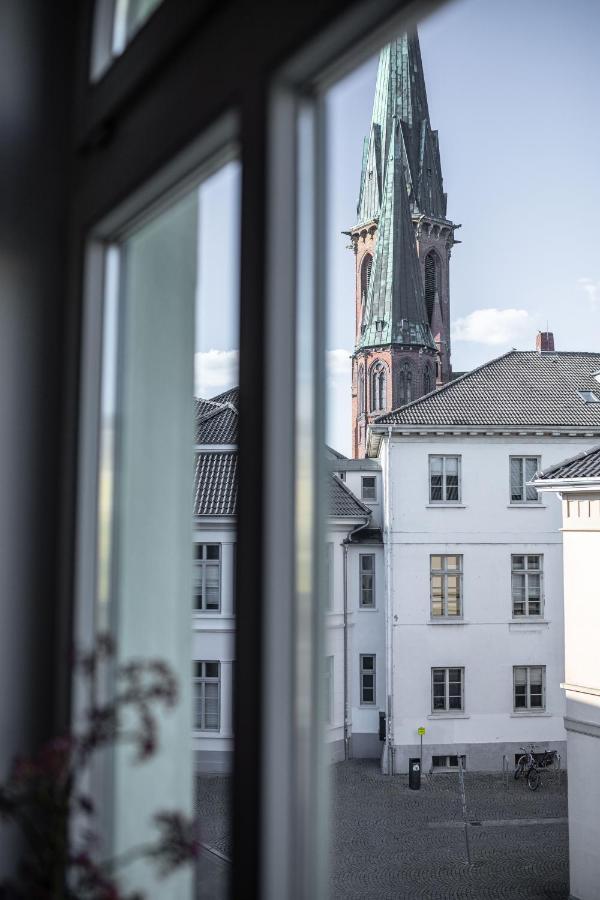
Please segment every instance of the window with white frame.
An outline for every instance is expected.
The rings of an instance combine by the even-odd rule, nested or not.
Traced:
[[[460,468],[461,457],[457,455],[453,456],[431,455],[429,461],[430,503],[445,503],[460,502],[461,497]]]
[[[375,705],[376,701],[376,685],[375,681],[376,673],[376,656],[373,654],[360,654],[360,705]]]
[[[514,694],[514,708],[516,712],[529,710],[534,711],[543,711],[545,707],[545,666],[515,666],[513,670]]]
[[[195,729],[203,731],[220,731],[220,696],[221,682],[220,661],[196,661],[195,666],[195,676],[194,680],[195,692]]]
[[[333,699],[334,677],[334,659],[333,655],[328,655],[325,660],[324,679],[325,703],[325,720],[329,725],[333,720]]]
[[[432,769],[447,769],[458,768],[459,764],[459,755],[432,755]],[[463,769],[466,769],[466,755],[460,757]]]
[[[462,555],[430,555],[430,582],[431,616],[435,618],[456,617],[462,617],[462,576],[463,560]]]
[[[361,483],[361,498],[365,501],[375,502],[377,500],[376,481],[376,476],[362,476]]]
[[[432,668],[432,713],[463,711],[464,705],[464,667],[449,667],[447,668]]]
[[[195,544],[195,611],[219,612],[221,604],[221,544]]]
[[[512,614],[514,618],[525,616],[541,616],[543,611],[543,584],[542,580],[543,570],[543,556],[538,554],[526,554],[524,555],[511,555],[511,562]]]
[[[375,608],[375,554],[370,553],[368,554],[360,554],[359,559],[359,604],[360,608]]]
[[[540,469],[540,456],[510,456],[510,503],[538,503],[539,499],[538,492],[534,487],[528,486],[527,482],[532,480],[535,476],[536,472]]]

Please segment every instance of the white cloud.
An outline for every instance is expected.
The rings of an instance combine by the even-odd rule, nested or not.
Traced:
[[[452,337],[454,341],[474,342],[490,345],[506,345],[515,346],[525,341],[527,346],[532,345],[537,331],[534,318],[526,309],[508,309],[484,308],[472,312],[466,316],[455,320],[452,329]]]
[[[203,352],[197,352],[194,359],[195,369],[195,396],[209,398],[237,385],[238,381],[239,354],[237,350],[218,350],[213,349]]]
[[[327,373],[330,378],[342,377],[346,378],[350,378],[351,374],[351,352],[346,349],[336,349],[332,350],[328,350],[326,354],[326,365]]]
[[[600,300],[600,281],[594,281],[587,277],[580,277],[578,282],[582,289],[587,295],[592,306],[596,306]]]

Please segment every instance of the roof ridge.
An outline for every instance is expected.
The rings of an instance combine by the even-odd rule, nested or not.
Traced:
[[[427,394],[409,403],[397,407],[374,419],[373,424],[388,424],[385,419],[397,412],[413,408],[424,401],[429,399],[434,396],[439,396],[452,387],[459,384],[488,366],[514,353],[519,352],[512,348],[512,349],[472,369],[455,379],[433,390]]]

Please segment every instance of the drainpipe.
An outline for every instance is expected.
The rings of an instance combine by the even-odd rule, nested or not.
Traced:
[[[386,762],[387,774],[394,775],[393,693],[393,614],[392,591],[392,565],[390,541],[391,507],[390,470],[391,444],[391,426],[388,426],[388,441],[384,479],[384,557],[386,580],[386,609],[385,613],[386,639],[386,676],[387,686],[386,737],[387,757]]]
[[[348,548],[352,540],[353,536],[368,526],[372,517],[368,516],[363,524],[350,531],[342,543],[344,552],[343,559],[343,649],[344,671],[344,697],[343,701],[344,715],[344,747],[345,761],[350,758],[349,746],[350,744],[350,737],[349,728],[350,724],[348,675],[349,671],[348,650],[348,567],[347,563],[348,555]]]

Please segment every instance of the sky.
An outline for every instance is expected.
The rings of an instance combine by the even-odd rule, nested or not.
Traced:
[[[596,222],[600,204],[600,52],[600,5],[593,0],[507,0],[502,5],[485,0],[456,0],[421,24],[419,33],[432,127],[438,130],[449,218],[461,225],[451,259],[452,364],[455,371],[470,369],[512,348],[533,349],[537,331],[547,327],[554,332],[557,350],[598,350],[600,346],[600,238]],[[327,440],[341,452],[350,453],[350,358],[354,337],[354,260],[343,232],[355,223],[363,135],[368,134],[377,68],[375,57],[336,85],[327,96],[328,158],[327,197],[328,407]],[[239,167],[232,165],[202,186],[200,199],[199,308],[197,343],[197,390],[205,394],[230,386],[235,379]]]

